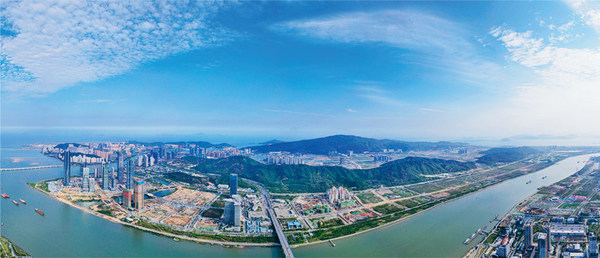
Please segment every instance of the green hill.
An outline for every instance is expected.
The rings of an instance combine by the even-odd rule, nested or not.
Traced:
[[[356,153],[371,152],[380,152],[386,149],[390,149],[401,150],[405,152],[410,151],[433,150],[467,146],[463,143],[441,142],[410,142],[385,139],[381,140],[349,135],[333,135],[335,136],[289,142],[272,143],[265,145],[251,147],[255,152],[264,153],[276,151],[285,151],[293,153],[303,153],[325,155],[332,151],[340,153],[348,153],[350,150]]]
[[[529,147],[508,147],[504,148],[494,148],[481,152],[484,155],[478,158],[477,161],[479,163],[490,165],[497,163],[504,162],[512,162],[524,159],[531,155],[540,153],[542,151]]]
[[[350,188],[363,189],[379,185],[390,186],[421,182],[428,179],[422,175],[459,172],[475,168],[475,164],[471,162],[461,162],[452,160],[434,159],[415,157],[410,157],[386,163],[377,168],[369,169],[348,169],[337,166],[280,165],[266,165],[246,157],[240,156],[236,156],[220,159],[205,159],[194,157],[184,157],[185,161],[198,165],[194,168],[199,172],[219,174],[237,173],[241,177],[250,179],[264,184],[272,192],[322,192],[331,187],[342,185]]]

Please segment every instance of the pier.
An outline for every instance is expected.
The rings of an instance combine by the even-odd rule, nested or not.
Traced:
[[[485,227],[480,228],[468,238],[465,240],[464,244],[467,245],[468,245],[474,240],[481,234],[485,234],[484,230],[488,227],[487,226],[483,226]]]
[[[52,168],[56,168],[64,166],[62,165],[48,165],[44,166],[27,167],[13,168],[0,168],[0,171],[15,171],[30,170],[41,169]]]

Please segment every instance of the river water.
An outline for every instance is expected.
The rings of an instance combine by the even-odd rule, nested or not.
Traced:
[[[282,256],[281,251],[277,248],[254,247],[250,248],[228,248],[182,241],[176,242],[170,238],[152,234],[110,222],[61,203],[29,187],[26,183],[61,177],[63,168],[8,172],[1,172],[0,177],[1,191],[9,194],[12,198],[0,200],[1,233],[34,256],[191,256],[265,257]],[[401,222],[352,237],[335,241],[336,247],[326,244],[315,245],[292,249],[296,257],[328,257],[373,256],[432,257],[459,257],[475,244],[464,245],[463,241],[480,227],[493,225],[489,221],[497,214],[503,215],[513,206],[535,192],[538,187],[551,184],[575,173],[592,154],[565,159],[553,166],[532,174],[510,180],[481,191],[442,205]],[[23,167],[41,165],[59,164],[59,161],[45,157],[35,150],[22,150],[15,148],[2,147],[1,167]],[[10,200],[25,199],[29,204],[16,206]],[[34,212],[34,208],[38,208],[47,214],[43,217]],[[532,184],[525,184],[527,180],[532,180]],[[543,181],[541,176],[548,176]]]

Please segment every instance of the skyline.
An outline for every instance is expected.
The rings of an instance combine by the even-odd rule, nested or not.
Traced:
[[[597,137],[600,121],[592,118],[600,109],[598,100],[600,77],[600,3],[583,1],[549,2],[265,2],[203,2],[186,4],[181,2],[155,2],[151,8],[138,2],[114,3],[59,2],[2,2],[2,54],[0,58],[0,75],[2,79],[2,130],[44,129],[105,130],[162,134],[194,134],[301,138],[340,134],[353,134],[378,138],[411,139],[462,139],[470,137],[510,137],[522,135],[577,136]]]

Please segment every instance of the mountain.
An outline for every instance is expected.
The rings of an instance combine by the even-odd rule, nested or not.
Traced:
[[[196,164],[195,169],[200,172],[227,175],[231,173],[236,173],[243,177],[262,183],[271,191],[276,192],[322,192],[331,187],[342,185],[349,188],[364,189],[379,185],[392,186],[420,182],[428,179],[423,175],[430,175],[444,173],[450,173],[468,170],[476,167],[473,162],[461,162],[453,160],[433,159],[417,157],[410,157],[386,163],[377,168],[369,169],[348,169],[337,166],[280,165],[267,165],[243,156],[236,156],[220,159],[204,159],[190,156],[183,159],[189,163]]]
[[[340,153],[346,153],[351,150],[356,153],[371,152],[380,152],[386,149],[399,149],[405,152],[410,151],[435,150],[440,149],[445,149],[457,147],[463,147],[467,145],[463,143],[441,142],[410,142],[394,140],[381,140],[349,135],[333,135],[335,136],[289,142],[274,143],[265,145],[251,147],[255,152],[264,153],[276,151],[285,151],[293,153],[299,153],[325,155],[332,151]]]
[[[512,162],[524,159],[531,155],[539,153],[543,151],[528,147],[505,147],[501,148],[492,148],[488,150],[481,152],[484,155],[478,158],[476,162],[489,165],[501,162]]]

